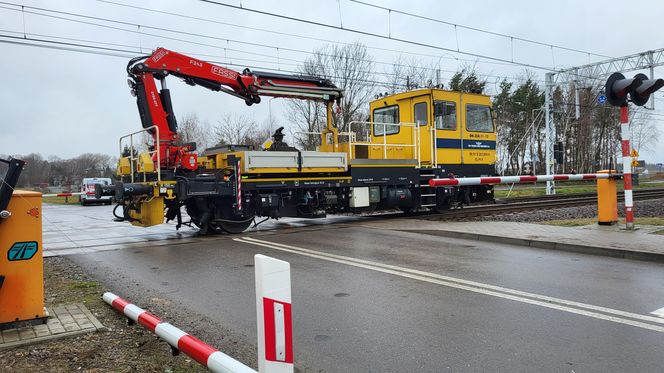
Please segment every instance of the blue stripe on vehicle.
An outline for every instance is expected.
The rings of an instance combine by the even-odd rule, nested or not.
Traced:
[[[461,140],[459,139],[438,138],[437,138],[436,141],[436,147],[439,148],[455,148],[457,149],[461,147]]]
[[[495,150],[496,146],[496,141],[480,140],[463,140],[463,149],[474,149]],[[461,148],[462,143],[460,139],[436,138],[436,147],[439,148],[457,149]]]

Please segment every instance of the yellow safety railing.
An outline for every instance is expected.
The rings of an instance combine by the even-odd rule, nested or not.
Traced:
[[[395,123],[373,122],[361,121],[351,121],[349,124],[349,131],[352,135],[349,138],[349,145],[350,159],[354,159],[353,154],[353,145],[364,146],[383,146],[383,159],[387,159],[387,150],[388,146],[394,147],[398,146],[405,147],[410,147],[414,148],[414,154],[417,161],[417,167],[421,167],[421,147],[420,126],[415,123],[407,123],[405,122]],[[354,141],[355,136],[354,135],[353,126],[362,125],[367,125],[371,126],[378,125],[383,125],[382,143],[363,143]],[[412,143],[387,143],[387,134],[385,130],[385,126],[412,127]]]
[[[159,128],[156,126],[151,126],[139,131],[134,132],[119,138],[119,143],[120,155],[123,151],[123,140],[129,137],[129,155],[131,175],[131,182],[134,183],[134,161],[138,161],[140,153],[136,152],[136,157],[134,150],[134,136],[143,133],[150,133],[151,129],[155,131],[155,145],[154,150],[146,152],[152,157],[156,154],[156,163],[155,167],[157,175],[157,181],[161,181],[161,176],[160,167],[161,163],[160,154]],[[143,172],[143,181],[146,181],[146,172]]]

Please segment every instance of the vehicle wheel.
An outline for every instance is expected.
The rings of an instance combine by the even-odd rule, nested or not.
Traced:
[[[212,234],[220,234],[227,233],[219,223],[211,222],[208,224],[208,228],[207,233]]]
[[[211,224],[211,227],[216,226],[220,228],[224,231],[231,234],[236,234],[244,232],[251,224],[253,221],[253,217],[245,220],[237,221],[226,220],[214,222],[214,224]]]
[[[214,234],[222,234],[226,232],[222,229],[222,227],[214,223],[210,223],[205,226],[199,221],[195,219],[190,220],[198,229],[199,227],[199,234],[203,235]]]
[[[414,214],[415,210],[414,208],[409,206],[410,207],[400,207],[402,206],[396,208],[404,213],[404,215],[409,216]]]

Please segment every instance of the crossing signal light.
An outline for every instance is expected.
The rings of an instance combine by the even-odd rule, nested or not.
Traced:
[[[641,84],[634,88],[630,93],[630,97],[633,103],[638,106],[642,106],[646,104],[648,100],[650,95],[656,91],[664,86],[664,79],[649,79],[645,74],[639,73],[633,78],[641,81]]]
[[[563,164],[564,162],[564,153],[563,144],[562,142],[558,142],[554,144],[554,159],[557,164]]]
[[[639,73],[631,79],[626,79],[623,74],[616,72],[611,75],[606,82],[605,91],[607,99],[612,106],[626,106],[627,102],[628,96],[633,103],[638,106],[642,106],[646,104],[650,95],[664,86],[664,79],[650,79],[644,74]]]

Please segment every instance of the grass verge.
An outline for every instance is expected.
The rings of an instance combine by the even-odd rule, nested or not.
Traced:
[[[57,373],[74,372],[100,373],[105,372],[208,372],[203,367],[183,354],[176,357],[171,356],[169,346],[147,330],[137,325],[128,326],[126,319],[101,300],[101,295],[104,290],[103,286],[67,259],[58,257],[44,259],[45,302],[47,306],[58,304],[83,303],[109,330],[0,351],[0,372],[53,372]]]

